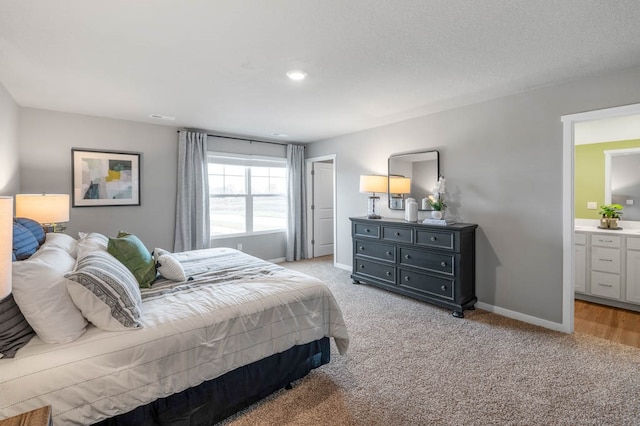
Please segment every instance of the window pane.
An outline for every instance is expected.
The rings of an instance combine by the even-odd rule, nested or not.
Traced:
[[[209,193],[218,195],[225,194],[224,187],[224,177],[220,175],[211,175],[210,173],[209,178]]]
[[[281,229],[286,229],[286,219],[287,221],[286,208],[287,204],[285,196],[271,196],[267,197],[253,196],[253,231],[263,231]]]
[[[274,177],[273,176],[270,180],[270,192],[273,194],[283,194],[283,195],[287,193],[287,182],[286,178]]]
[[[208,168],[209,172],[209,193],[214,195],[231,194],[246,194],[246,170],[245,166],[225,165],[210,163]]]
[[[225,194],[246,194],[245,187],[245,175],[241,176],[225,176]]]
[[[210,232],[212,236],[240,233],[246,233],[246,201],[245,197],[210,197]]]
[[[282,195],[286,194],[286,185],[285,168],[268,167],[251,167],[251,176],[252,194],[275,194]]]
[[[263,177],[255,176],[252,170],[251,184],[251,188],[252,194],[269,194],[269,177]]]

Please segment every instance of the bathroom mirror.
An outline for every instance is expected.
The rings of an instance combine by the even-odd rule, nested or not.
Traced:
[[[413,198],[417,201],[419,210],[433,210],[427,205],[423,205],[421,200],[429,196],[433,187],[438,180],[439,174],[439,155],[438,151],[428,151],[424,152],[420,152],[401,154],[396,154],[389,157],[388,162],[388,192],[389,208],[392,210],[403,210],[405,205],[404,201],[408,198]]]
[[[623,206],[623,220],[640,221],[640,175],[637,170],[640,170],[640,148],[626,148],[628,149],[605,150],[605,204],[619,204]]]

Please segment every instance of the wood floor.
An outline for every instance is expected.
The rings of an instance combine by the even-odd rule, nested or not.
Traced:
[[[619,343],[636,347],[640,347],[640,312],[636,312],[592,303],[575,299],[574,331],[578,333],[582,333],[591,335],[613,341]]]

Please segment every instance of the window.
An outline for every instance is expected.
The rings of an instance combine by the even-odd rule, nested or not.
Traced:
[[[210,153],[208,163],[211,237],[279,231],[286,229],[287,214],[286,216],[287,204],[286,163],[285,159],[249,156],[243,156],[232,154]]]

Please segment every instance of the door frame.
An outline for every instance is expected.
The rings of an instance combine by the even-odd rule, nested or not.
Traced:
[[[313,200],[313,180],[311,174],[312,164],[318,162],[323,162],[328,160],[332,160],[333,166],[333,208],[334,212],[333,216],[334,262],[333,261],[335,267],[337,264],[337,236],[336,232],[337,208],[337,154],[331,154],[320,156],[307,158],[305,170],[306,177],[307,201],[307,254],[311,255],[313,248],[311,243],[313,232],[313,212],[311,208]]]
[[[574,308],[575,296],[574,292],[575,276],[574,233],[575,224],[574,175],[575,158],[574,127],[576,123],[618,117],[640,114],[640,104],[632,104],[623,106],[608,108],[560,116],[563,126],[563,173],[562,180],[563,198],[562,202],[563,208],[563,275],[562,308],[562,320],[561,331],[572,334],[574,330]]]

